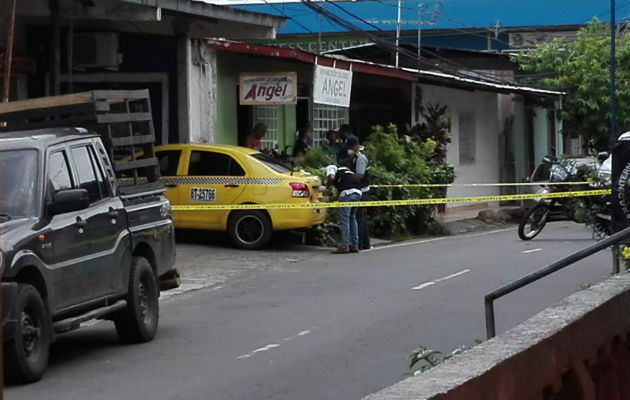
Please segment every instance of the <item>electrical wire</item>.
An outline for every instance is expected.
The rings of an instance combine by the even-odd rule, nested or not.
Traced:
[[[462,64],[460,64],[444,57],[434,52],[425,49],[424,52],[430,54],[435,58],[440,60],[445,64],[449,65],[452,68],[445,68],[444,65],[439,65],[429,64],[424,60],[418,58],[417,54],[383,40],[378,41],[373,39],[378,44],[385,44],[388,49],[392,48],[400,54],[422,64],[429,65],[433,68],[440,67],[447,72],[454,75],[463,77],[470,78],[470,74],[462,74],[461,70],[469,71],[474,75],[493,82],[514,84],[512,81],[505,80],[496,78],[496,76],[491,75],[475,70],[473,70]],[[327,3],[331,3],[346,13],[356,19],[374,27],[378,32],[385,32],[378,27],[372,25],[368,22],[352,13],[346,10],[342,7],[327,0],[323,0]],[[313,6],[310,2],[310,0],[301,0],[306,4]],[[359,28],[354,26],[350,29],[356,30]],[[316,6],[316,10],[324,7]],[[365,31],[359,30],[365,34],[369,33]],[[326,11],[325,13],[331,14],[330,12]],[[352,25],[352,24],[346,22],[347,24]],[[326,15],[324,16],[331,17]]]
[[[290,20],[297,25],[309,33],[313,34],[314,33],[310,29],[303,25],[292,17],[285,14],[283,10],[279,9],[278,7],[271,3],[267,0],[263,0],[265,4],[269,6],[278,12],[284,17]]]

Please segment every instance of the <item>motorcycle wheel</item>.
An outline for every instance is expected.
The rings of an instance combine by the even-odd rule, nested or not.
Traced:
[[[540,233],[546,224],[549,214],[549,207],[544,203],[539,203],[528,210],[519,224],[518,231],[519,238],[524,241],[532,239]]]

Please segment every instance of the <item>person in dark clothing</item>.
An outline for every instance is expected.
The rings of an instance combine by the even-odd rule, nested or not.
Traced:
[[[339,165],[345,165],[349,161],[349,157],[347,153],[346,141],[349,136],[352,136],[352,127],[348,124],[343,124],[339,129],[337,135],[341,146],[337,155],[337,161]]]
[[[309,140],[311,136],[311,130],[310,123],[306,123],[298,133],[298,137],[294,146],[294,150],[293,157],[300,157],[306,154],[309,146]]]
[[[326,174],[328,183],[334,184],[339,194],[338,202],[355,202],[360,200],[361,195],[360,184],[359,180],[351,170],[345,167],[338,168],[334,165],[330,165],[326,167]],[[358,241],[358,229],[356,219],[356,207],[339,207],[340,242],[339,240],[338,248],[332,251],[333,254],[342,254],[359,252]]]
[[[351,158],[350,167],[360,181],[362,194],[361,201],[369,201],[370,193],[369,161],[365,153],[356,136],[349,136],[346,140],[347,155]],[[359,244],[359,249],[368,249],[371,247],[369,235],[369,231],[367,221],[368,207],[359,207],[356,212],[356,216],[358,228]]]
[[[336,161],[339,150],[339,147],[337,141],[337,135],[334,130],[330,130],[326,132],[326,142],[321,147],[322,151],[332,159],[330,160]]]

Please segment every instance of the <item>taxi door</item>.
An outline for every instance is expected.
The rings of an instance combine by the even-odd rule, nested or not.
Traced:
[[[229,154],[212,150],[192,148],[189,153],[186,177],[178,186],[178,204],[185,205],[226,205],[237,204],[238,199],[245,189],[246,180],[244,168]],[[230,210],[197,210],[193,211],[185,211],[180,215],[181,227],[197,229],[225,229],[221,224]]]

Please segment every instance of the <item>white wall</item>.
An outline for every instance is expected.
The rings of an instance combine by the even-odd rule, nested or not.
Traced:
[[[477,91],[468,91],[423,85],[422,87],[423,103],[439,103],[448,106],[447,112],[451,117],[451,126],[452,140],[447,149],[447,161],[455,167],[456,176],[455,183],[489,183],[500,182],[499,138],[501,130],[497,116],[499,111],[498,102],[498,95],[494,93]],[[460,136],[459,115],[463,112],[473,112],[475,117],[475,161],[469,164],[459,165],[459,140]],[[499,187],[451,187],[448,191],[448,197],[461,197],[495,195],[501,194]],[[453,203],[446,206],[450,208],[465,205],[472,203]]]
[[[217,111],[216,92],[217,68],[215,51],[210,49],[197,39],[181,38],[178,42],[178,86],[179,142],[202,143],[214,143],[216,138]]]

